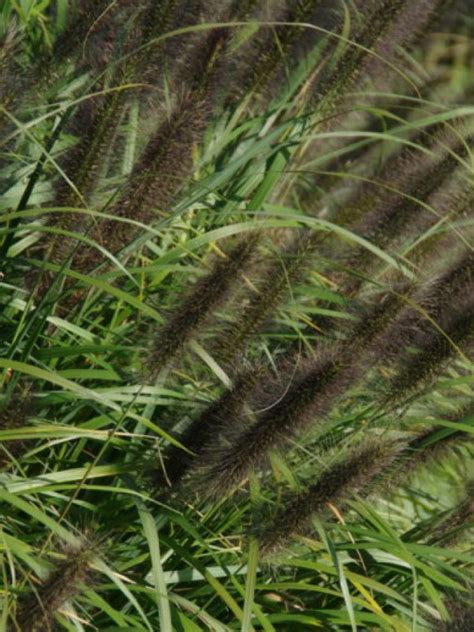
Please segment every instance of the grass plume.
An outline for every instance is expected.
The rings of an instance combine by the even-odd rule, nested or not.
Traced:
[[[471,632],[474,627],[474,606],[472,598],[470,594],[470,603],[464,603],[457,598],[447,600],[446,605],[450,619],[446,621],[438,621],[432,624],[431,632]]]
[[[76,597],[84,587],[91,580],[92,574],[90,563],[94,555],[94,548],[84,535],[78,546],[68,546],[63,550],[64,559],[34,591],[30,596],[20,601],[17,611],[16,620],[20,629],[30,632],[44,632],[55,628],[55,616],[67,601]]]
[[[441,518],[436,526],[430,531],[429,538],[431,542],[435,542],[444,546],[455,546],[458,541],[465,536],[466,531],[472,530],[474,526],[474,480],[468,480],[465,485],[465,491],[464,496],[456,506],[446,512]]]
[[[27,390],[22,393],[13,393],[10,397],[10,401],[0,403],[0,430],[14,430],[25,426],[27,420],[32,414],[32,409],[31,396]],[[1,441],[7,445],[1,447],[0,456],[0,469],[3,469],[11,464],[12,458],[17,458],[28,449],[30,442],[20,439],[15,439],[11,441]]]
[[[316,517],[322,518],[328,515],[330,505],[335,504],[339,510],[357,494],[367,489],[373,479],[387,467],[395,457],[395,452],[392,445],[373,439],[360,446],[354,448],[339,461],[328,466],[322,473],[314,484],[310,485],[306,490],[292,497],[275,513],[270,522],[266,524],[258,537],[260,545],[260,552],[264,556],[274,553],[284,546],[288,544],[293,536],[305,534],[311,524],[312,519]]]
[[[214,262],[210,272],[202,277],[190,290],[187,296],[183,297],[178,307],[174,309],[167,321],[156,333],[154,337],[147,365],[151,368],[151,374],[156,375],[160,369],[173,360],[176,355],[190,339],[195,335],[211,313],[225,300],[231,287],[237,282],[241,273],[249,264],[252,258],[257,237],[244,240],[239,240],[235,246],[221,259]]]
[[[245,404],[246,396],[255,387],[258,376],[258,370],[243,371],[237,375],[231,387],[225,390],[220,397],[192,421],[181,436],[176,437],[186,451],[173,445],[167,449],[164,456],[164,465],[159,469],[155,469],[153,476],[153,484],[159,488],[165,485],[176,488],[187,473],[192,468],[194,461],[222,432],[233,419],[240,414]]]
[[[319,348],[316,352],[316,358],[305,362],[306,366],[297,373],[291,384],[278,399],[275,392],[275,401],[256,416],[256,421],[239,432],[237,422],[235,435],[225,438],[224,446],[210,445],[196,464],[197,471],[201,470],[198,485],[206,495],[215,496],[228,493],[247,480],[250,472],[255,469],[259,470],[266,464],[270,450],[286,447],[292,439],[303,434],[316,424],[322,423],[338,401],[368,370],[364,360],[370,349],[368,343],[387,323],[403,302],[403,294],[393,294],[373,302],[365,314],[347,333],[347,339],[332,349]]]

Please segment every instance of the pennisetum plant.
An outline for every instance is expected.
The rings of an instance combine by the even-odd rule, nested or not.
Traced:
[[[256,93],[260,101],[269,99],[275,89],[275,74],[280,74],[284,65],[288,63],[289,57],[298,42],[307,37],[307,26],[300,27],[296,24],[312,24],[318,20],[324,0],[297,0],[291,3],[274,2],[272,7],[261,8],[256,17],[263,22],[268,21],[268,25],[260,27],[258,38],[253,38],[243,47],[234,64],[236,75],[235,85],[231,87],[230,93],[227,99],[228,103],[232,104],[240,98]],[[291,55],[292,62],[295,57]]]
[[[332,63],[328,64],[314,90],[314,102],[325,109],[342,99],[352,85],[366,72],[364,81],[373,74],[380,72],[381,66],[385,69],[391,62],[396,61],[397,47],[407,45],[416,38],[443,7],[445,0],[423,2],[423,6],[414,9],[413,5],[405,0],[386,0],[371,2],[362,1],[355,3],[357,11],[353,15],[354,28],[347,44]]]
[[[284,294],[289,281],[301,273],[299,262],[304,258],[310,257],[316,250],[321,241],[318,236],[311,235],[295,240],[295,245],[290,245],[288,256],[291,261],[288,267],[290,271],[288,279],[285,271],[270,268],[267,278],[263,280],[257,294],[251,297],[249,304],[242,316],[238,318],[239,324],[230,331],[223,331],[222,340],[227,339],[230,352],[229,362],[238,353],[245,338],[256,331]],[[343,54],[341,61],[329,73],[328,78],[316,82],[319,92],[319,97],[325,105],[336,100],[336,92],[333,83],[339,81],[338,72],[340,68],[352,67],[356,68],[360,62],[359,57],[365,58],[368,53],[367,44],[356,43]],[[383,37],[384,30],[396,16],[406,8],[404,2],[400,2],[398,7],[391,7],[389,11],[386,6],[360,7],[363,14],[373,11],[377,18],[378,32],[376,26],[371,32],[371,37]],[[278,56],[281,52],[270,47],[263,55],[258,64],[252,68],[258,79],[252,82],[251,92],[262,79],[261,68],[274,67],[278,64]],[[300,2],[294,8],[293,21],[300,21],[300,15],[309,19],[315,11],[318,15],[319,3],[311,2]],[[281,33],[277,32],[278,41],[283,38],[284,45],[290,45],[294,37],[295,30],[281,26]],[[424,182],[428,181],[432,184],[438,180],[424,177]],[[232,256],[229,263],[229,277],[232,272]],[[454,157],[449,163],[454,168],[457,164]],[[111,232],[122,230],[114,226]],[[209,284],[212,280],[213,270],[209,277]],[[169,322],[171,328],[173,320],[171,315]],[[214,306],[210,303],[209,312]],[[124,225],[123,230],[127,230],[128,226]],[[238,252],[241,246],[237,246]],[[355,61],[351,61],[353,56]]]

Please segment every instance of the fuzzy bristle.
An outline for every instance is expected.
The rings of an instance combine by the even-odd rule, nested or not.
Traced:
[[[203,456],[202,462],[198,465],[204,466],[204,472],[197,476],[199,487],[205,495],[216,496],[229,493],[242,483],[246,482],[250,472],[256,468],[260,469],[267,461],[269,450],[286,445],[290,439],[300,433],[314,420],[321,420],[332,405],[336,396],[341,394],[352,380],[351,372],[343,369],[333,358],[327,356],[322,358],[305,373],[274,406],[257,416],[257,420],[233,440],[228,446],[209,448],[209,454]],[[209,468],[205,467],[206,462],[212,464]]]
[[[94,548],[88,540],[84,537],[81,543],[77,546],[68,546],[63,550],[64,561],[57,565],[46,580],[41,583],[25,600],[20,600],[16,616],[16,621],[20,630],[31,632],[44,632],[55,628],[55,616],[66,601],[75,598],[92,577],[92,570],[90,564],[94,555]]]
[[[227,325],[214,343],[218,357],[228,364],[232,364],[233,360],[240,354],[253,335],[257,333],[266,320],[284,299],[292,285],[305,275],[311,264],[312,255],[320,239],[320,234],[305,233],[292,239],[290,243],[281,254],[281,259],[271,262],[261,275],[261,279],[257,277],[253,282],[256,289],[246,298],[231,324]]]
[[[0,430],[13,430],[25,426],[27,421],[32,415],[32,406],[31,395],[27,391],[19,394],[14,393],[8,402],[0,404]],[[5,449],[0,450],[0,470],[11,464],[11,457],[18,458],[21,454],[27,450],[30,442],[20,439],[6,442]]]
[[[472,595],[470,595],[469,602],[460,600],[459,598],[447,600],[446,605],[445,603],[449,616],[449,620],[445,621],[440,621],[434,622],[431,628],[431,632],[471,632],[474,628],[474,603]]]
[[[164,465],[159,470],[155,468],[153,475],[153,485],[158,488],[168,485],[172,488],[176,487],[187,473],[193,466],[194,461],[198,458],[227,430],[233,419],[239,416],[245,404],[246,397],[255,386],[258,375],[258,369],[244,371],[235,378],[232,386],[228,389],[212,404],[203,411],[197,418],[192,421],[183,434],[176,438],[189,452],[175,446],[170,447],[166,452],[164,458]]]
[[[431,542],[439,544],[449,547],[455,546],[465,535],[467,531],[474,529],[474,479],[466,482],[464,496],[458,504],[444,514],[436,526],[430,532],[429,538]]]
[[[339,510],[343,506],[357,494],[367,490],[372,480],[390,464],[395,457],[395,452],[392,445],[378,440],[373,439],[366,442],[363,446],[355,448],[334,464],[329,466],[319,477],[316,483],[309,486],[307,490],[288,500],[287,504],[282,507],[263,528],[258,536],[261,554],[265,556],[273,553],[288,543],[294,535],[303,535],[310,526],[312,518],[328,515],[328,504],[335,504]]]
[[[195,335],[199,329],[209,316],[225,299],[233,285],[237,282],[242,272],[249,264],[252,258],[257,237],[255,236],[248,239],[239,241],[228,253],[224,258],[219,260],[214,263],[209,273],[204,275],[181,301],[177,308],[172,312],[165,325],[155,334],[148,364],[151,374],[156,375],[159,370],[172,360],[190,338]]]
[[[190,174],[192,165],[192,148],[207,125],[205,103],[198,104],[191,93],[183,97],[169,120],[164,121],[154,138],[149,142],[142,156],[134,168],[124,192],[120,199],[110,208],[109,213],[119,218],[129,218],[147,224],[162,215],[169,214],[171,204],[177,191]],[[112,254],[117,255],[121,249],[127,246],[137,231],[129,224],[114,220],[108,219],[97,222],[89,233],[90,238],[102,245]],[[101,251],[82,246],[74,258],[74,267],[85,273],[89,273],[104,260]]]
[[[270,449],[285,448],[293,438],[300,436],[316,425],[322,423],[339,400],[364,374],[367,369],[364,359],[370,352],[369,342],[386,324],[401,305],[403,298],[395,294],[385,296],[386,300],[374,301],[365,315],[348,330],[346,339],[333,350],[319,349],[315,360],[306,362],[306,366],[299,371],[281,397],[274,393],[276,402],[257,415],[254,423],[239,432],[237,423],[235,436],[227,437],[224,445],[211,446],[195,464],[197,487],[209,497],[230,493],[247,480],[250,472],[255,469],[259,470],[267,464]]]

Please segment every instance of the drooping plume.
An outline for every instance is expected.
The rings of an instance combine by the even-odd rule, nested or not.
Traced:
[[[443,514],[438,522],[430,531],[429,538],[430,542],[449,547],[455,546],[456,543],[464,537],[468,531],[474,529],[474,480],[468,480],[465,485],[465,492],[463,497],[457,505]]]
[[[254,247],[257,236],[244,240],[239,240],[223,259],[214,262],[210,273],[206,274],[195,284],[172,312],[166,323],[154,334],[151,351],[147,362],[149,375],[155,375],[167,364],[171,362],[191,337],[195,336],[212,311],[222,303],[231,288],[238,280],[241,274],[248,266],[254,252]]]
[[[464,598],[461,602],[458,595],[454,598],[447,600],[446,605],[449,615],[449,619],[446,621],[439,621],[432,623],[431,632],[471,632],[474,628],[474,606],[472,593],[470,594],[468,600],[464,601]]]
[[[176,487],[193,465],[194,459],[208,446],[218,439],[220,435],[235,418],[240,416],[245,405],[246,397],[255,386],[259,375],[258,369],[244,371],[236,377],[231,387],[225,390],[220,397],[192,421],[181,436],[176,437],[186,450],[173,446],[166,450],[164,457],[164,463],[158,470],[156,467],[153,475],[154,483],[157,487],[157,492],[161,491],[160,487],[168,485],[172,488]]]
[[[390,465],[395,457],[396,452],[393,445],[373,439],[360,446],[355,448],[335,463],[328,466],[313,484],[304,491],[290,498],[263,527],[258,535],[261,555],[267,555],[273,553],[290,542],[293,536],[305,534],[315,517],[323,518],[329,514],[329,505],[335,505],[338,511],[357,494],[367,489],[374,478]]]
[[[387,324],[403,303],[404,295],[397,293],[372,302],[365,315],[348,330],[346,339],[333,349],[320,348],[316,352],[316,359],[311,359],[303,363],[303,368],[297,371],[290,384],[279,397],[275,390],[274,402],[257,415],[255,422],[238,432],[239,424],[235,424],[237,433],[224,438],[221,445],[210,445],[195,462],[197,485],[205,495],[213,496],[229,493],[246,481],[252,469],[260,470],[266,465],[270,450],[288,448],[292,439],[302,435],[316,425],[323,423],[336,404],[346,393],[367,371],[366,359],[370,349],[369,342]]]
[[[94,556],[94,549],[84,536],[77,546],[70,545],[63,550],[64,560],[56,566],[47,578],[28,595],[24,599],[20,598],[16,615],[16,622],[20,629],[30,632],[39,632],[52,631],[55,627],[54,618],[66,601],[76,598],[92,578],[92,572],[91,563]]]
[[[31,396],[26,388],[22,393],[15,391],[10,397],[9,401],[0,403],[0,430],[7,431],[14,431],[26,425],[28,420],[32,415],[32,407]],[[10,465],[13,459],[19,458],[28,448],[30,442],[22,439],[14,439],[9,441],[2,440],[0,450],[0,470]]]

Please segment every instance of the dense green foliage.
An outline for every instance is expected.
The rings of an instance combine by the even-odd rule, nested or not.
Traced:
[[[474,525],[474,473],[472,469],[474,325],[474,106],[474,27],[467,2],[443,0],[224,0],[5,0],[0,9],[0,240],[1,272],[0,528],[2,630],[214,630],[394,630],[473,631],[471,531]]]

